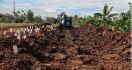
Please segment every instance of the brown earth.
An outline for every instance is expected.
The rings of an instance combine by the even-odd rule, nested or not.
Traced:
[[[1,37],[0,40],[0,70],[130,70],[130,59],[131,61],[130,54],[130,33],[126,33],[119,30],[112,31],[112,30],[106,27],[98,27],[88,24],[86,25],[76,29],[61,29],[61,31],[58,27],[56,30],[50,31],[50,32],[44,29],[41,29],[41,33],[45,35],[31,35],[25,40],[17,40],[16,38],[12,37]],[[14,54],[13,51],[12,46],[14,45],[18,45],[19,53],[20,54]]]

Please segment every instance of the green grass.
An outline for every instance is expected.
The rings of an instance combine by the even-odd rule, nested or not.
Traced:
[[[30,25],[34,25],[36,23],[4,23],[0,22],[0,27],[4,27],[11,26],[17,26]]]

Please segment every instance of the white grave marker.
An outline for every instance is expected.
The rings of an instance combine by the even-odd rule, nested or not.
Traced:
[[[17,32],[20,36],[20,31],[18,30],[17,31]]]
[[[28,34],[30,31],[28,28],[27,30]]]
[[[23,39],[26,39],[27,38],[26,35],[23,35]]]
[[[18,33],[20,31],[17,30],[16,32]]]
[[[20,35],[18,33],[17,38],[19,41],[20,39]]]
[[[37,29],[36,27],[35,32],[38,33],[40,29],[38,27]]]
[[[25,29],[21,28],[21,32],[25,31],[23,30]]]
[[[6,35],[6,31],[5,30],[3,34]]]
[[[28,27],[25,29],[30,29]]]
[[[41,27],[44,28],[44,25]]]
[[[17,33],[14,33],[15,38],[17,35]]]
[[[13,30],[14,29],[10,28],[10,32],[13,32]]]
[[[32,28],[33,30],[33,25]]]
[[[14,45],[13,48],[14,53],[17,54],[18,53],[18,49],[17,45]]]
[[[53,30],[54,30],[53,26],[51,24],[50,29]]]
[[[30,34],[32,34],[33,30],[31,28],[30,30]]]
[[[30,30],[32,26],[30,26],[29,28]]]
[[[26,34],[26,29],[25,27],[23,33]]]

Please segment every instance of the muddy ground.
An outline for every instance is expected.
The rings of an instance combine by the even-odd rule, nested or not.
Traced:
[[[57,28],[57,29],[52,31],[48,31],[44,29],[41,29],[41,33],[39,35],[33,34],[29,36],[24,40],[25,39],[18,40],[14,37],[10,36],[11,37],[0,37],[0,70],[130,70],[130,33],[126,33],[119,30],[112,31],[112,30],[106,27],[97,27],[89,24],[75,29],[61,29]],[[13,51],[12,45],[17,45],[19,50],[18,54],[14,54]],[[45,35],[40,35],[43,34]]]

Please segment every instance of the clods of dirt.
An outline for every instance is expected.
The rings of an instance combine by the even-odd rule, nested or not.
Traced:
[[[11,36],[7,37],[0,37],[0,69],[3,70],[130,70],[130,43],[130,33],[123,32],[118,30],[113,31],[110,29],[106,27],[98,27],[88,24],[81,27],[74,29],[76,28],[70,29],[62,29],[56,28],[55,30],[49,31],[45,29],[44,28],[40,30],[40,34],[37,34],[28,35],[26,39],[17,40],[16,38]],[[18,47],[18,54],[14,54],[13,51],[13,45],[17,45]],[[43,34],[45,35],[41,35],[41,34]]]

